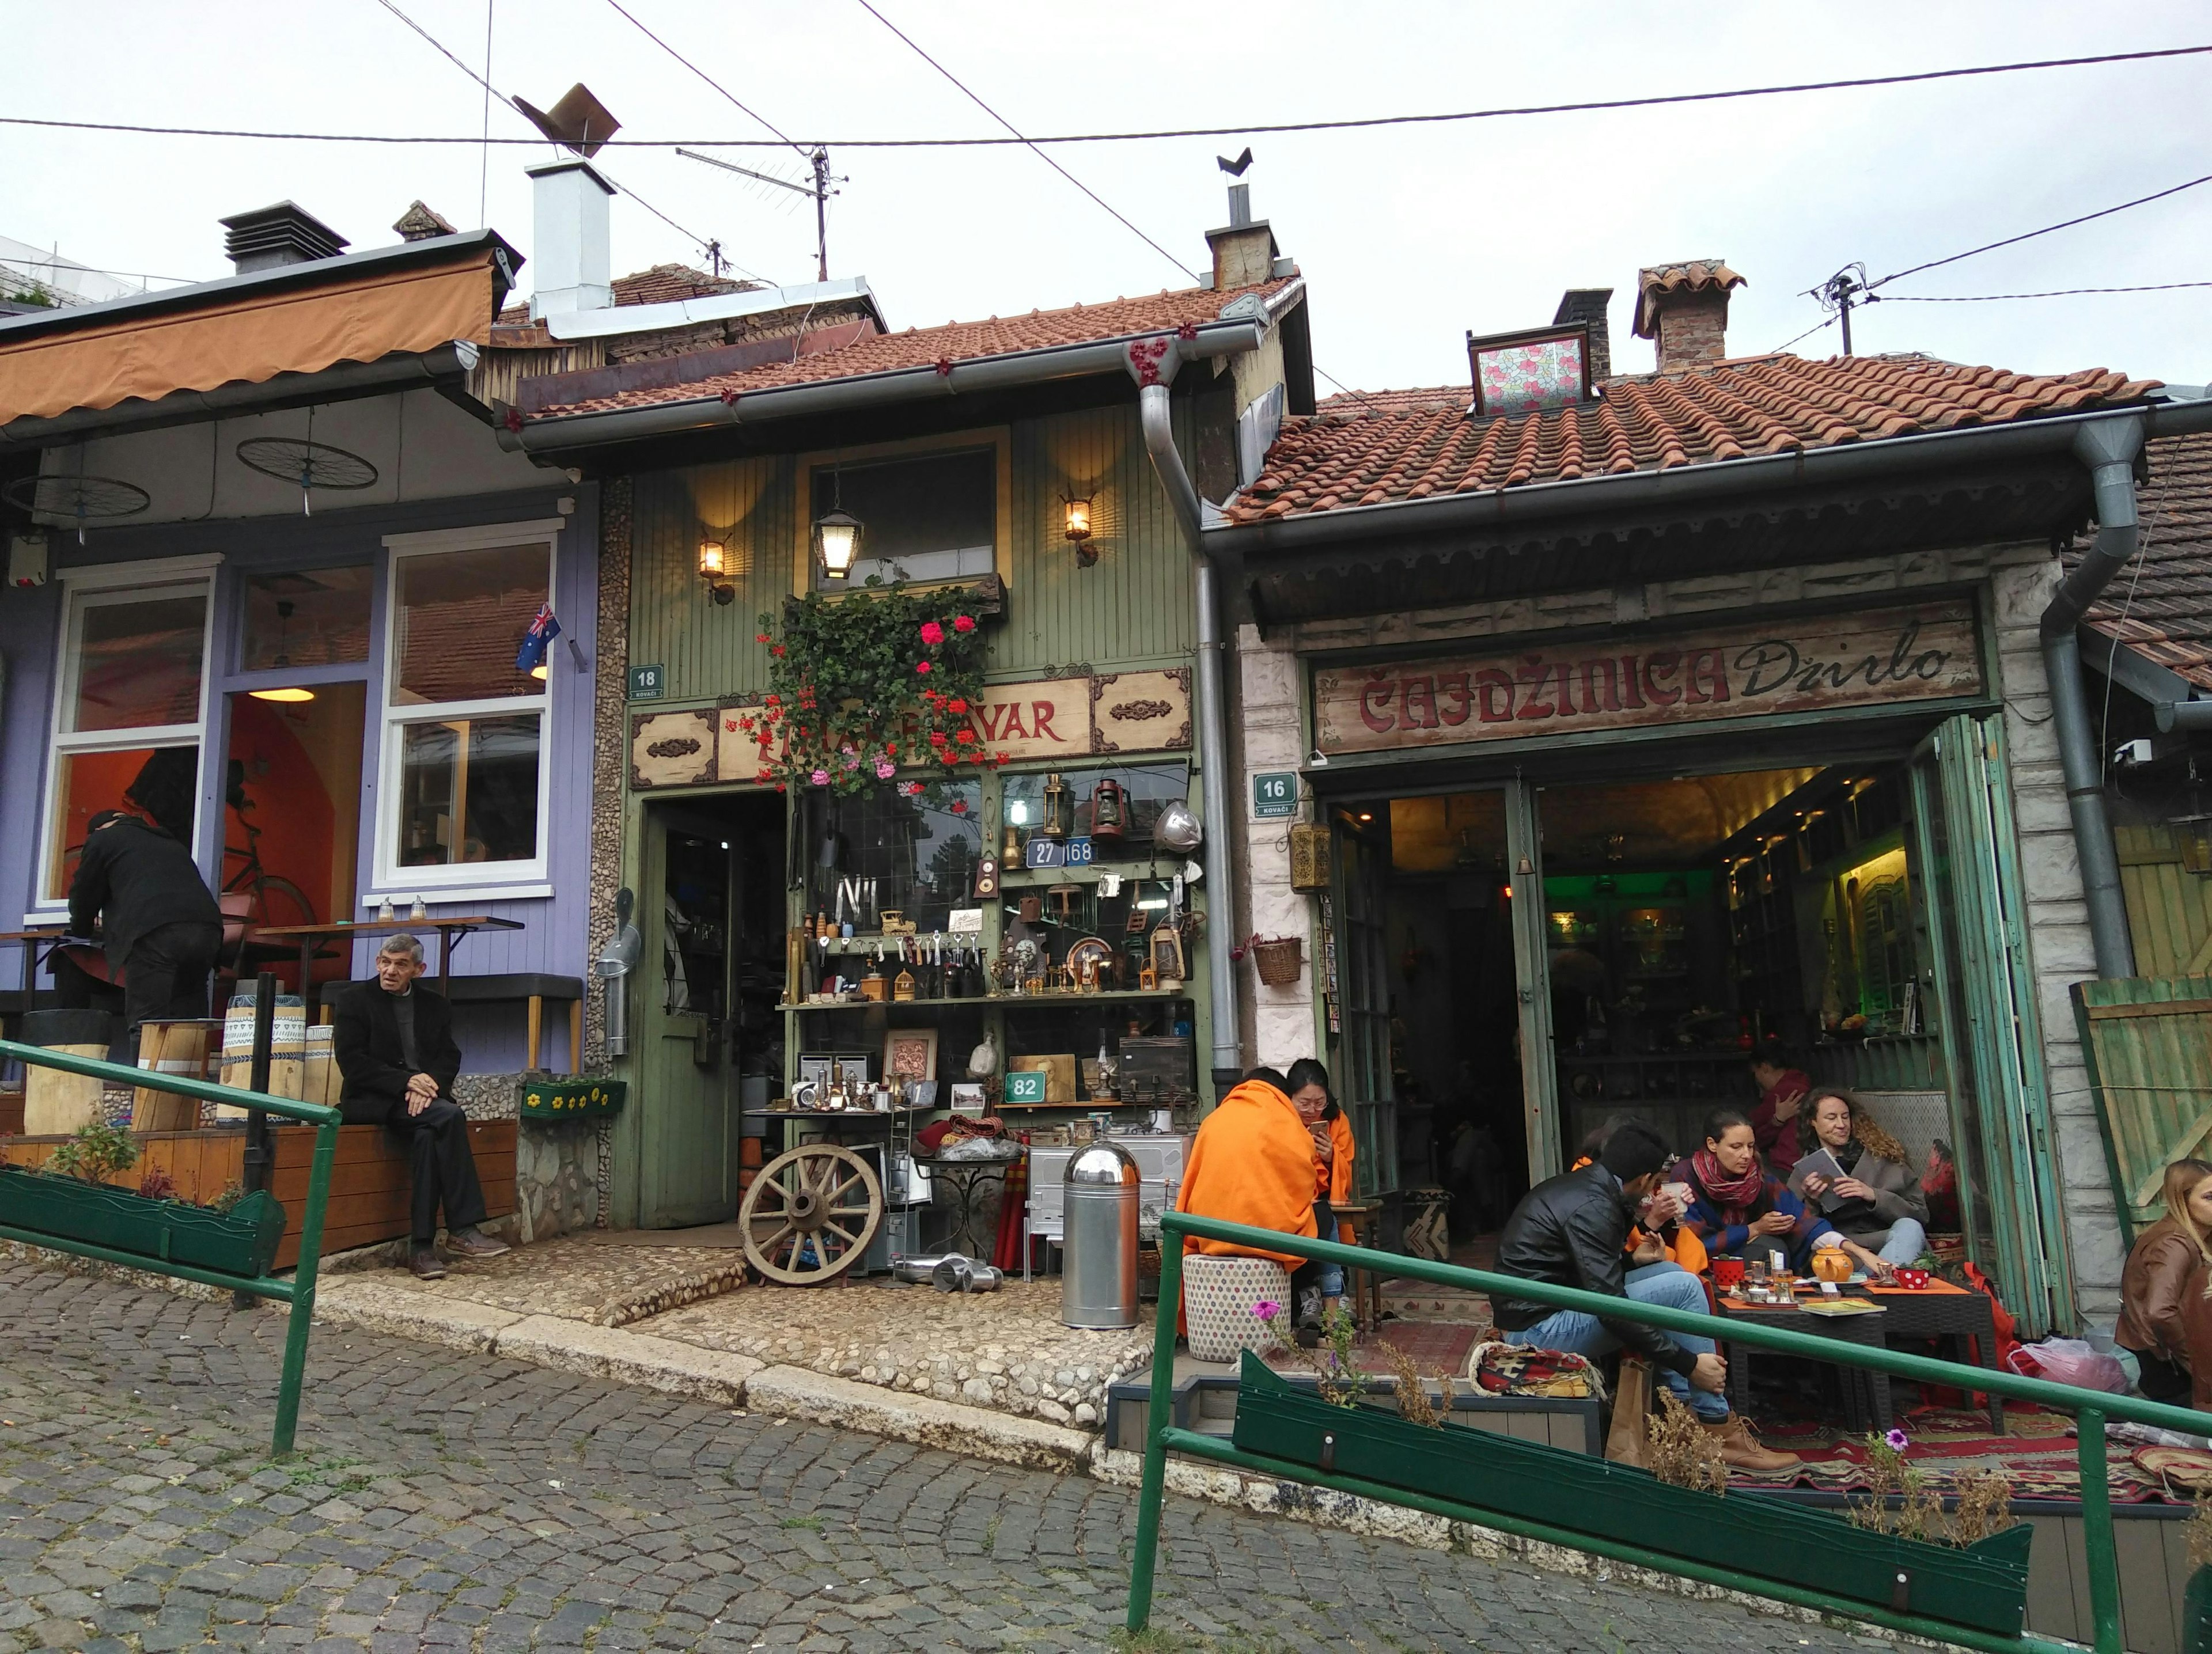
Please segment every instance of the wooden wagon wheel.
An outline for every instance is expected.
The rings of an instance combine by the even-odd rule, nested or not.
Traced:
[[[843,1274],[861,1259],[882,1222],[885,1206],[881,1188],[872,1168],[848,1149],[830,1143],[810,1143],[781,1154],[760,1171],[744,1197],[738,1215],[747,1260],[768,1280],[795,1286],[820,1286]]]

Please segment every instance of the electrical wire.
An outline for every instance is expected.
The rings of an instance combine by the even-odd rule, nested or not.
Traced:
[[[491,91],[489,82],[491,68],[495,0],[486,0],[487,17],[484,61],[485,84],[482,115],[482,140],[480,166],[480,198],[478,224],[483,226],[488,219],[488,183]]]
[[[1788,349],[1792,346],[1835,324],[1838,319],[1836,316],[1831,315],[1812,327],[1771,349],[1766,354],[1774,354]]]
[[[609,4],[650,39],[744,114],[775,135],[786,144],[811,159],[808,151],[792,140],[772,122],[739,100],[734,94],[653,31],[617,0],[608,0]]]
[[[2207,174],[2154,193],[1958,253],[1909,267],[1868,284],[1868,293],[1899,279],[2067,228],[2156,201],[2212,182],[2212,174]]]
[[[1201,280],[1200,276],[1028,138],[1023,136],[1015,126],[876,9],[871,0],[857,0],[860,6],[985,112],[1066,180],[1195,283]]]
[[[1978,295],[1879,295],[1868,299],[1865,303],[1965,303],[2049,298],[2088,294],[2139,293],[2212,288],[2212,281],[2191,281],[2133,286],[2093,287],[2042,291]]]
[[[1503,106],[1456,112],[1208,127],[1007,136],[813,139],[795,141],[799,147],[899,148],[965,148],[1140,142],[1354,130],[1604,112],[1884,87],[2038,70],[2091,66],[2212,54],[2212,45],[2195,45],[1788,84],[1546,105]],[[169,136],[204,136],[276,141],[401,144],[475,144],[484,141],[477,136],[305,132],[161,125],[0,115],[0,124]],[[779,148],[793,140],[710,138],[641,139],[617,137],[606,141],[611,147]],[[529,144],[535,139],[493,137],[493,145]]]
[[[495,89],[487,77],[477,74],[398,6],[393,0],[376,0],[378,3],[416,33],[491,96],[524,119],[528,119],[511,98]],[[708,239],[684,227],[630,189],[622,191],[636,204],[702,249],[709,245]],[[535,140],[489,140],[501,143],[547,142],[543,136]],[[611,184],[616,182],[603,167],[599,169]]]

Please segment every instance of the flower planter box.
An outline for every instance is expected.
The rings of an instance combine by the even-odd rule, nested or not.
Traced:
[[[1885,1609],[2012,1637],[2022,1632],[2032,1528],[2024,1523],[1965,1548],[1927,1543],[1856,1528],[1842,1516],[1733,1488],[1723,1498],[1674,1487],[1643,1470],[1505,1436],[1461,1427],[1424,1428],[1372,1406],[1341,1409],[1298,1390],[1249,1353],[1243,1358],[1232,1441],[1240,1451],[1407,1490],[1592,1537],[1606,1539]]]
[[[568,1121],[611,1116],[621,1111],[626,1102],[627,1081],[615,1080],[569,1078],[560,1080],[529,1080],[523,1084],[520,1110],[522,1118]]]
[[[0,1165],[0,1222],[46,1235],[96,1245],[158,1260],[250,1279],[265,1275],[274,1259],[287,1222],[283,1208],[264,1191],[249,1193],[227,1213],[179,1202],[152,1200],[117,1187],[89,1184],[65,1178]]]

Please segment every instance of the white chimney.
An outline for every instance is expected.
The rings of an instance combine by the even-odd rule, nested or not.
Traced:
[[[611,306],[609,202],[616,190],[587,161],[576,157],[526,169],[533,184],[533,240],[530,265],[536,282],[529,309],[532,319]]]

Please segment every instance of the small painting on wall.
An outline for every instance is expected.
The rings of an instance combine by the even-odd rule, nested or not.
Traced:
[[[910,1083],[934,1080],[939,1031],[933,1029],[893,1029],[885,1035],[883,1059],[883,1075],[886,1081],[901,1078]]]

